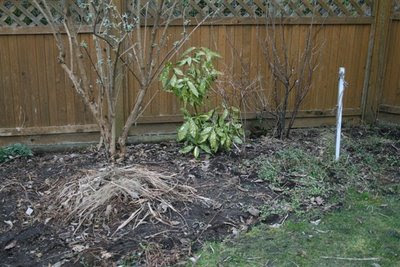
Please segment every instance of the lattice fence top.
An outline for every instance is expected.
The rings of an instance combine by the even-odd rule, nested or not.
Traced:
[[[183,4],[190,15],[203,17],[210,14],[217,17],[261,17],[267,14],[275,16],[286,17],[337,17],[360,17],[371,16],[372,10],[373,0],[182,0]]]
[[[220,18],[239,17],[261,17],[267,14],[280,17],[360,17],[371,16],[372,10],[373,0],[179,0],[176,5],[173,13],[174,17],[203,17],[207,16]],[[37,8],[34,7],[31,0],[0,0],[0,27],[47,26],[47,21]],[[154,13],[157,0],[141,1],[144,3],[141,16],[151,18]],[[61,10],[60,3],[63,1],[48,0],[54,15],[60,14]],[[73,11],[79,16],[84,16],[85,11],[81,9],[76,4],[72,6]],[[136,0],[123,0],[126,4],[128,15],[129,13],[129,3],[136,2]],[[400,13],[399,0],[396,0],[396,12]],[[168,0],[166,5],[170,7],[173,0]]]
[[[45,26],[48,24],[46,20],[43,15],[34,5],[31,0],[0,0],[0,27],[13,27],[36,26]],[[61,21],[62,19],[61,15],[62,11],[61,4],[62,1],[51,0],[47,2],[51,8],[52,13],[55,18]],[[76,4],[72,4],[70,8],[73,13],[77,15],[77,17],[84,16],[84,11]]]

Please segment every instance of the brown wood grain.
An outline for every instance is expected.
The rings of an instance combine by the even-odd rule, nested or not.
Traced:
[[[71,125],[92,125],[94,122],[89,112],[72,88],[71,84],[57,62],[58,51],[47,26],[16,28],[0,27],[0,114],[0,129],[21,128],[41,128]],[[346,79],[349,84],[345,94],[344,103],[346,109],[360,110],[362,105],[363,83],[366,73],[370,34],[373,26],[374,18],[361,16],[352,18],[341,17],[315,18],[314,22],[323,28],[316,37],[319,43],[323,43],[318,66],[314,76],[313,86],[302,107],[303,110],[316,110],[324,112],[335,108],[337,93],[337,73],[340,66],[346,67]],[[192,46],[203,46],[211,48],[221,54],[222,58],[216,62],[216,66],[220,71],[232,73],[232,77],[240,78],[247,70],[250,79],[261,78],[264,92],[270,99],[272,84],[269,70],[260,44],[265,36],[264,19],[244,18],[209,19],[194,33],[179,53]],[[381,105],[395,107],[400,106],[400,50],[398,46],[400,39],[400,20],[393,19],[390,26],[385,62],[382,63],[382,51],[374,50],[375,59],[372,63],[374,80],[379,70],[376,66],[377,62],[384,67]],[[157,78],[147,95],[146,100],[155,99],[143,113],[140,123],[157,123],[178,122],[182,119],[180,113],[180,105],[175,96],[162,91]],[[311,18],[291,18],[284,21],[285,40],[292,60],[298,59],[303,48],[307,30],[311,22]],[[132,75],[127,74],[123,94],[124,117],[127,117],[137,94],[138,84]],[[177,19],[169,29],[168,47],[161,50],[164,54],[180,36],[182,29]],[[86,40],[91,54],[95,51],[88,34],[83,34],[82,38]],[[251,108],[248,112],[256,112],[256,94],[249,100]],[[222,101],[221,97],[214,97],[209,100],[210,107],[214,107]],[[233,95],[232,88],[226,87],[227,93]],[[276,41],[281,49],[282,40]],[[92,83],[95,83],[95,76],[91,75]],[[193,25],[186,30],[191,31]],[[381,112],[388,110],[380,108]]]

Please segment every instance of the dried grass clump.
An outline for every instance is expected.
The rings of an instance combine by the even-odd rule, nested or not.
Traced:
[[[169,221],[162,215],[168,208],[179,214],[172,204],[177,201],[184,202],[192,201],[196,199],[203,201],[207,201],[207,199],[196,195],[196,190],[189,186],[181,184],[171,176],[152,171],[140,166],[128,166],[126,167],[113,167],[88,171],[84,177],[77,177],[73,180],[61,186],[57,193],[57,203],[60,208],[59,212],[63,214],[66,221],[78,221],[79,223],[75,231],[85,222],[90,222],[100,219],[109,219],[110,217],[120,205],[128,205],[132,208],[130,217],[121,224],[114,233],[126,226],[130,222],[134,221],[134,228],[143,223],[149,216],[164,224],[174,225],[178,223]],[[115,219],[115,213],[112,217]]]

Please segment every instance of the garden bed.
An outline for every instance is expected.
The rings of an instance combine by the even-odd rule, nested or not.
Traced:
[[[196,195],[211,200],[206,203],[197,200],[173,203],[176,211],[166,208],[162,215],[174,224],[168,224],[150,218],[133,230],[131,223],[114,232],[132,213],[130,203],[122,200],[115,215],[91,223],[84,223],[78,229],[77,222],[72,221],[67,223],[52,205],[57,204],[55,193],[68,181],[84,175],[90,171],[102,169],[107,166],[105,155],[94,150],[75,152],[36,154],[28,159],[20,158],[0,165],[0,265],[11,266],[60,264],[57,266],[96,265],[109,266],[113,263],[132,265],[136,264],[161,265],[168,265],[187,262],[206,241],[220,241],[228,237],[233,237],[260,222],[271,224],[280,223],[293,213],[290,209],[286,214],[264,212],[267,205],[275,203],[285,188],[294,188],[296,184],[286,183],[280,189],[269,180],[260,178],[261,165],[263,161],[288,148],[300,149],[311,155],[326,155],[327,145],[333,139],[334,133],[333,129],[296,130],[289,141],[282,141],[268,137],[260,137],[249,140],[240,152],[221,153],[214,157],[202,157],[197,160],[179,153],[180,147],[174,141],[155,144],[141,144],[130,146],[127,159],[117,165],[122,166],[139,166],[175,179],[180,184],[190,186],[196,190]],[[359,128],[345,129],[345,140],[361,140],[373,135],[399,141],[400,133],[398,129],[382,128],[375,130]],[[325,212],[340,206],[340,201],[330,202],[316,197],[311,201],[301,203],[300,208],[305,212],[316,209]],[[376,156],[399,153],[400,145],[397,141],[393,141],[374,152]],[[399,168],[394,167],[387,173],[380,174],[391,183],[400,176]],[[357,147],[344,144],[347,152],[351,154]]]

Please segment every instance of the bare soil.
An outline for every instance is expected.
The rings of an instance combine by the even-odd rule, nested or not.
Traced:
[[[292,138],[286,142],[266,137],[259,137],[249,140],[240,152],[236,151],[221,153],[214,157],[202,156],[201,160],[195,160],[189,155],[179,154],[180,145],[175,142],[166,142],[155,144],[141,144],[130,146],[127,159],[119,164],[123,166],[137,164],[155,171],[172,175],[182,183],[195,187],[198,195],[215,200],[214,205],[206,205],[196,201],[183,203],[173,203],[180,213],[169,211],[165,214],[170,220],[180,222],[173,226],[154,221],[148,221],[133,231],[129,224],[112,237],[114,231],[132,212],[128,205],[119,208],[119,217],[103,219],[102,223],[83,225],[75,234],[76,224],[67,224],[59,215],[48,210],[54,203],[54,194],[61,185],[76,175],[81,175],[87,170],[100,169],[107,165],[105,155],[92,149],[59,153],[48,153],[36,154],[30,158],[22,158],[0,165],[0,266],[67,266],[111,266],[128,262],[134,266],[149,265],[158,266],[184,263],[206,241],[218,241],[239,231],[244,231],[261,221],[254,211],[276,196],[265,183],[258,178],[258,166],[252,161],[261,156],[268,156],[289,145],[313,151],[320,145],[321,130],[294,131]],[[367,133],[363,130],[353,129],[348,131],[349,135],[360,138]],[[279,218],[266,218],[265,223],[275,223]],[[29,208],[33,211],[31,215],[26,214]]]

